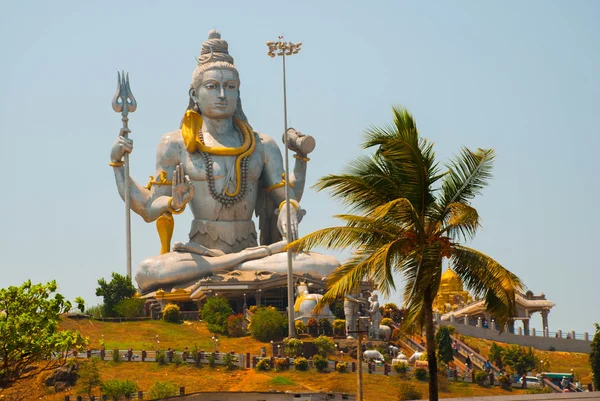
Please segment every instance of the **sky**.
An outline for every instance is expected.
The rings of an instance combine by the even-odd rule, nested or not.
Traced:
[[[144,185],[153,172],[156,146],[162,134],[177,129],[187,103],[192,71],[209,30],[219,29],[239,70],[244,110],[255,130],[268,134],[280,141],[283,123],[281,58],[269,59],[265,42],[284,34],[287,41],[304,42],[300,53],[287,60],[288,124],[315,138],[302,205],[309,212],[300,226],[301,234],[339,223],[331,216],[345,211],[340,204],[308,187],[325,174],[340,173],[360,154],[365,129],[392,122],[392,105],[405,106],[415,118],[421,135],[434,143],[437,160],[444,164],[463,147],[496,149],[497,155],[492,182],[473,202],[484,222],[479,234],[469,245],[488,254],[520,277],[534,294],[543,293],[556,304],[549,316],[550,330],[594,331],[593,322],[600,322],[599,263],[597,258],[599,214],[594,212],[599,198],[597,152],[600,145],[599,115],[600,97],[600,3],[593,1],[451,1],[302,1],[216,1],[93,1],[0,1],[0,158],[3,168],[0,237],[0,288],[19,284],[28,279],[38,283],[57,279],[59,291],[71,300],[81,295],[90,306],[102,302],[95,294],[98,279],[115,271],[126,274],[124,208],[116,189],[108,154],[121,126],[120,116],[110,108],[119,69],[129,72],[131,88],[139,107],[129,120],[135,147],[131,157],[131,177]],[[154,226],[132,214],[132,256],[134,269],[143,258],[158,254],[161,247]],[[189,210],[176,217],[174,240],[186,241],[192,215]],[[541,316],[533,314],[531,326],[541,330]],[[390,300],[401,304],[401,296],[395,293]]]

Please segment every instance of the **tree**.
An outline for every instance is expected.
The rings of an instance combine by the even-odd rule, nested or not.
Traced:
[[[99,287],[96,290],[96,296],[102,296],[104,300],[104,311],[106,317],[112,317],[117,316],[116,306],[124,299],[132,298],[136,294],[136,290],[131,281],[127,276],[123,276],[115,272],[113,272],[111,276],[112,277],[111,281],[107,283],[104,278],[97,279]]]
[[[79,331],[57,330],[60,314],[68,312],[71,308],[71,303],[60,294],[54,292],[58,289],[56,282],[52,281],[45,284],[33,284],[29,280],[18,287],[13,286],[0,290],[0,387],[7,387],[15,382],[38,374],[43,371],[53,369],[64,364],[65,358],[56,357],[68,350],[80,348],[87,344],[87,340],[82,337]]]
[[[81,297],[76,297],[74,301],[77,304],[76,308],[82,313],[84,313],[85,309],[85,300]]]
[[[403,311],[398,308],[396,304],[392,303],[387,303],[383,306],[382,315],[383,317],[392,319],[395,323],[400,323],[403,317]]]
[[[479,214],[469,203],[490,180],[495,151],[479,149],[473,152],[465,148],[447,166],[447,171],[441,173],[435,160],[432,144],[420,137],[412,116],[404,109],[394,108],[394,124],[383,128],[371,128],[366,134],[365,149],[375,148],[374,154],[356,159],[351,165],[347,173],[322,177],[315,186],[319,190],[329,190],[334,198],[342,202],[350,209],[348,214],[337,215],[346,224],[316,231],[289,245],[294,249],[311,249],[317,247],[332,249],[353,248],[352,256],[328,277],[328,290],[318,306],[332,301],[337,297],[357,291],[359,283],[366,279],[372,280],[382,294],[387,297],[395,288],[394,272],[403,278],[406,313],[404,325],[425,325],[430,376],[429,388],[430,400],[438,400],[438,395],[433,318],[433,301],[439,289],[443,258],[449,258],[452,269],[475,296],[484,298],[488,309],[497,319],[500,326],[515,310],[515,293],[522,288],[521,280],[488,256],[459,243],[473,238],[480,225]]]
[[[223,297],[215,296],[217,297],[212,297],[207,300],[202,309],[202,318],[208,325],[209,331],[217,333],[227,333],[227,320],[229,316],[233,314],[233,310],[229,304],[228,300]]]
[[[274,340],[282,337],[283,333],[287,330],[287,320],[275,309],[271,307],[259,307],[251,318],[250,327],[250,331],[252,336],[260,341],[265,341]]]
[[[436,333],[435,338],[438,348],[438,359],[446,364],[454,360],[451,335],[449,327],[442,324],[438,329]]]
[[[503,356],[504,348],[500,346],[494,342],[492,342],[488,356],[488,358],[494,365],[500,369],[503,369],[504,366],[503,361]]]
[[[536,362],[533,351],[531,347],[527,348],[521,347],[517,345],[512,345],[505,348],[502,354],[502,361],[504,365],[511,367],[512,370],[519,375],[523,375],[535,368]]]
[[[596,330],[595,334],[592,340],[591,346],[591,350],[589,358],[590,365],[592,373],[592,379],[596,390],[600,389],[600,327],[597,322],[594,325]]]
[[[102,385],[102,381],[100,377],[100,371],[98,366],[101,360],[97,357],[94,357],[80,364],[77,375],[78,375],[77,381],[78,393],[81,394],[87,394],[90,398],[92,397],[94,388],[98,387]]]

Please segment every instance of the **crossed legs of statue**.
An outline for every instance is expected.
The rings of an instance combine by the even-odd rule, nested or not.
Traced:
[[[164,254],[146,259],[141,263],[136,273],[136,281],[143,293],[161,288],[184,287],[214,273],[233,270],[268,271],[281,274],[287,274],[287,255],[283,250],[287,242],[282,241],[266,246],[251,247],[239,252],[226,254],[213,253],[215,250],[207,250],[204,255],[198,254],[203,247],[196,249],[194,244],[185,244],[185,247],[173,247],[179,251]],[[293,267],[294,273],[299,275],[310,274],[313,278],[318,279],[328,275],[339,266],[339,262],[335,257],[312,252],[293,253]]]

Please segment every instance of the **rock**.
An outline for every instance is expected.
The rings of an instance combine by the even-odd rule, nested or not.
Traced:
[[[54,388],[55,392],[60,392],[65,391],[67,387],[67,383],[62,381],[58,381],[54,384]]]
[[[52,386],[59,382],[63,382],[69,385],[73,385],[77,379],[77,364],[68,364],[53,371],[51,375],[46,378],[44,382],[46,386]]]

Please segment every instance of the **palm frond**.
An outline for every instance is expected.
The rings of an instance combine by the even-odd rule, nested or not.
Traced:
[[[443,209],[446,211],[449,205],[456,202],[461,203],[467,203],[477,195],[480,194],[481,190],[486,186],[491,176],[495,154],[494,150],[490,149],[486,150],[482,149],[473,152],[463,146],[460,154],[450,161],[447,174],[444,177],[442,185],[442,192],[440,202]]]
[[[447,233],[450,238],[457,241],[462,239],[467,240],[471,240],[480,226],[480,221],[478,213],[476,209],[463,203],[454,202],[448,205],[447,225],[441,230],[441,234]]]
[[[306,235],[287,245],[285,249],[292,249],[297,251],[308,250],[318,247],[323,247],[329,249],[341,249],[351,247],[359,247],[374,241],[379,242],[393,239],[387,232],[380,230],[375,230],[371,227],[358,227],[339,226],[335,227],[325,228]]]
[[[477,298],[482,297],[486,299],[487,306],[496,311],[496,318],[500,321],[504,321],[515,313],[516,309],[515,298],[515,294],[522,291],[524,286],[520,279],[502,266],[492,258],[480,252],[473,249],[455,244],[453,247],[453,253],[451,257],[452,269],[461,279],[465,287]]]

